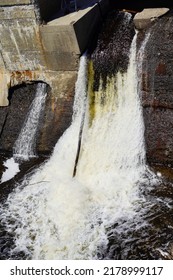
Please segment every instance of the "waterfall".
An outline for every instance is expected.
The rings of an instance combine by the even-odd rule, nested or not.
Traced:
[[[35,156],[35,152],[34,148],[35,148],[36,135],[38,127],[40,117],[41,113],[44,108],[44,106],[47,94],[46,89],[46,84],[42,83],[38,83],[35,97],[30,107],[29,113],[26,117],[25,121],[18,137],[14,145],[13,150],[13,157],[9,159],[6,160],[3,164],[6,168],[2,175],[1,182],[2,183],[9,180],[15,176],[20,170],[19,167],[19,163],[17,159],[27,160],[30,158]]]
[[[145,175],[146,171],[144,137],[144,131],[140,98],[138,94],[138,85],[136,59],[136,35],[130,49],[130,59],[127,73],[118,73],[114,76],[107,78],[106,89],[101,80],[99,88],[95,95],[94,109],[95,113],[91,120],[90,93],[86,99],[87,79],[87,61],[85,56],[81,58],[76,87],[73,118],[71,126],[65,132],[56,145],[50,160],[43,165],[30,177],[25,179],[22,184],[16,188],[15,192],[11,193],[3,209],[2,219],[8,232],[15,234],[15,246],[11,250],[11,255],[23,251],[29,259],[96,259],[107,249],[109,229],[123,219],[127,221],[138,217],[140,206],[139,186],[146,180]],[[80,152],[75,177],[72,178],[81,127],[85,112],[85,118]]]
[[[80,165],[78,169],[78,176],[80,177],[85,175],[87,180],[92,173],[97,181],[99,173],[101,176],[100,181],[104,180],[103,175],[110,172],[114,174],[127,173],[126,177],[128,176],[134,180],[136,175],[140,177],[141,173],[145,171],[145,161],[144,132],[142,112],[140,104],[140,98],[137,93],[138,85],[136,66],[136,34],[132,43],[130,54],[130,61],[127,73],[119,73],[112,77],[107,79],[107,87],[104,89],[102,81],[100,81],[100,87],[95,93],[95,98],[94,107],[95,115],[90,128],[88,123],[86,124],[87,128],[83,136],[83,150],[81,154]]]
[[[18,137],[14,145],[13,152],[14,157],[16,158],[20,158],[24,160],[27,160],[35,155],[34,150],[36,133],[38,128],[39,119],[42,111],[44,107],[44,105],[46,98],[47,93],[46,90],[46,84],[42,83],[38,83],[38,84],[35,97],[31,105],[31,107]]]

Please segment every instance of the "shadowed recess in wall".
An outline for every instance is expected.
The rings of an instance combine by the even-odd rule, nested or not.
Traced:
[[[6,119],[1,126],[1,130],[0,147],[1,150],[11,151],[12,153],[12,150],[14,143],[18,136],[23,123],[27,113],[28,113],[30,106],[35,95],[36,89],[37,84],[34,83],[34,84],[18,86],[10,88],[9,93],[9,99],[10,105],[7,107],[0,107],[0,117],[4,117],[4,111],[6,111],[7,115]]]

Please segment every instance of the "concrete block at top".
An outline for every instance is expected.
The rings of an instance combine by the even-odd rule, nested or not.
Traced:
[[[151,23],[154,20],[165,14],[169,11],[169,8],[153,8],[151,9],[145,9],[141,12],[136,14],[134,18],[134,23],[136,28],[139,29],[144,29],[148,27]]]
[[[70,52],[74,53],[78,55],[85,51],[93,37],[96,32],[99,25],[102,20],[102,16],[101,14],[99,5],[97,4],[92,6],[67,15],[63,17],[54,20],[47,23],[49,24],[40,27],[41,34],[43,39],[43,45],[46,51],[49,52],[55,51],[58,52],[66,52],[66,53]]]
[[[73,23],[74,30],[76,35],[78,45],[80,52],[80,53],[84,52],[91,42],[92,42],[94,35],[98,29],[99,26],[102,20],[102,16],[100,12],[100,9],[98,3],[91,8],[89,8],[85,14],[81,16],[78,20]]]
[[[29,4],[33,1],[31,0],[0,0],[0,6],[7,6],[16,5]]]
[[[59,26],[51,25],[42,25],[44,26],[40,26],[40,35],[41,33],[42,42],[45,52],[55,52],[64,53],[62,52],[69,53],[74,53],[78,54],[80,53],[75,34],[74,30],[73,25],[57,25]]]
[[[45,69],[53,71],[76,71],[78,64],[79,55],[85,51],[92,41],[95,34],[102,20],[102,16],[101,9],[107,9],[108,5],[107,0],[103,0],[98,3],[69,14],[51,21],[44,25],[38,25],[35,19],[34,9],[34,5],[23,5],[8,7],[0,7],[0,17],[1,21],[0,26],[0,41],[2,48],[2,57],[8,71],[21,71],[28,70],[35,71],[40,69],[45,70]]]

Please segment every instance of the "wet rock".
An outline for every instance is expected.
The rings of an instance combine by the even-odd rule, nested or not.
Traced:
[[[0,119],[2,119],[0,141],[0,149],[3,150],[12,151],[13,146],[20,132],[22,125],[23,124],[30,107],[31,103],[34,98],[36,90],[36,84],[30,84],[32,85],[27,85],[14,87],[10,89],[9,94],[9,101],[10,105],[8,107],[4,108],[5,107],[0,107]]]
[[[97,41],[97,46],[91,56],[93,63],[95,73],[94,82],[94,89],[98,91],[100,76],[103,81],[103,85],[106,85],[106,80],[107,76],[111,76],[115,74],[119,71],[122,72],[126,72],[128,66],[129,58],[129,51],[132,40],[135,32],[134,30],[134,26],[132,18],[129,14],[122,12],[118,12],[114,11],[109,14],[103,25]]]
[[[38,131],[37,144],[37,153],[50,153],[53,149],[55,145],[58,140],[62,135],[66,129],[70,126],[72,120],[73,106],[74,97],[75,89],[75,84],[77,77],[77,73],[73,71],[70,73],[60,73],[57,79],[59,82],[59,87],[57,90],[56,95],[50,92],[47,97],[45,107]]]
[[[172,46],[173,32],[173,16],[168,14],[159,19],[150,29],[150,37],[146,47],[143,63],[142,88],[142,101],[144,110],[143,110],[145,126],[145,134],[147,157],[148,163],[169,164],[173,165],[173,114],[173,69],[172,65],[173,61],[173,50]]]
[[[145,134],[147,153],[147,158],[149,163],[153,163],[172,164],[173,162],[173,125],[172,121],[173,117],[173,110],[168,108],[158,107],[159,103],[158,101],[157,107],[148,106],[150,107],[144,109],[145,130]]]

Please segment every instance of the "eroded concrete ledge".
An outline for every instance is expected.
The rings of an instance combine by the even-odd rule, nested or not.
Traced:
[[[167,13],[169,10],[169,8],[152,8],[150,9],[145,9],[141,12],[136,14],[134,18],[134,22],[136,29],[140,29],[138,30],[144,29],[150,26],[153,21]]]

